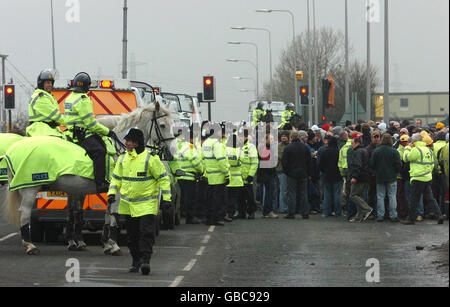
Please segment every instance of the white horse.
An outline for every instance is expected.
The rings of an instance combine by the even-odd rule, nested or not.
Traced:
[[[70,235],[69,240],[74,240],[79,250],[86,246],[82,239],[81,232],[81,222],[78,217],[78,214],[81,210],[84,199],[87,194],[96,194],[96,186],[94,180],[72,175],[63,175],[50,184],[32,187],[22,188],[15,191],[8,191],[5,209],[5,215],[10,222],[20,227],[23,247],[24,246],[27,254],[34,255],[39,254],[40,250],[31,242],[30,231],[30,224],[31,212],[37,193],[45,189],[64,191],[69,195],[69,205],[72,209],[74,218],[75,227],[68,234]],[[124,114],[119,117],[114,119],[110,118],[99,119],[98,121],[105,124],[110,127],[116,126],[113,130],[121,140],[130,128],[136,127],[144,132],[144,141],[165,146],[166,151],[172,150],[175,145],[172,130],[172,122],[170,118],[170,111],[158,103],[141,108],[135,110],[129,114]],[[8,170],[9,183],[12,179],[12,172]],[[114,212],[107,212],[108,215],[114,216]]]

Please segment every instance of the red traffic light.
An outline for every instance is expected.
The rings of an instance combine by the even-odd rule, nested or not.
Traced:
[[[205,85],[210,86],[212,83],[212,79],[208,78],[206,78],[205,81]]]
[[[307,89],[305,88],[301,88],[301,92],[300,90],[301,94],[307,94]]]
[[[13,92],[14,94],[14,89],[11,87],[6,87],[5,90],[6,94],[11,95]]]

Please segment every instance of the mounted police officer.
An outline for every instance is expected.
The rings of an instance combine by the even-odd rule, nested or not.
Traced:
[[[98,193],[106,192],[108,188],[108,182],[105,181],[106,169],[105,171],[106,153],[106,148],[101,136],[115,137],[114,132],[96,121],[93,110],[93,104],[87,93],[91,84],[91,78],[87,73],[81,72],[75,76],[73,83],[74,91],[65,101],[64,107],[65,111],[66,123],[69,133],[70,138],[84,148],[89,156],[93,160],[94,166],[94,175]]]
[[[62,137],[63,135],[58,125],[66,125],[65,118],[60,112],[58,103],[51,93],[55,79],[53,73],[49,70],[42,70],[37,79],[37,87],[30,100],[28,110],[30,124],[26,129],[27,136],[51,136]]]
[[[293,103],[288,103],[286,107],[286,110],[282,113],[281,122],[279,126],[277,127],[280,129],[284,127],[284,125],[290,123],[291,120],[294,115],[298,113],[295,112],[295,107]]]
[[[158,202],[160,190],[162,199],[161,206],[171,205],[171,191],[170,180],[163,164],[158,156],[145,149],[144,138],[143,131],[133,128],[125,136],[127,152],[120,156],[116,165],[108,194],[108,204],[114,203],[117,193],[120,192],[119,214],[127,215],[127,227],[128,245],[132,258],[132,263],[129,272],[138,272],[140,268],[142,274],[147,275],[150,273],[150,259],[153,251],[152,247],[154,243],[156,218],[158,211]]]
[[[258,126],[259,123],[261,119],[266,113],[267,112],[263,109],[264,107],[264,102],[258,102],[257,107],[257,108],[253,110],[253,112],[252,116],[253,122],[252,122],[254,127]]]

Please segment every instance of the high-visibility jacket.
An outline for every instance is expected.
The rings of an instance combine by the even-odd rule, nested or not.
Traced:
[[[423,182],[428,182],[432,180],[432,172],[435,166],[434,161],[434,157],[433,152],[431,148],[427,147],[425,143],[421,141],[414,142],[414,148],[407,146],[404,153],[404,161],[410,163],[410,171],[411,183],[415,180]]]
[[[442,140],[438,141],[433,144],[433,150],[434,154],[435,164],[438,164],[438,156],[439,150],[440,150],[447,144],[446,141]],[[441,172],[440,167],[437,167],[438,173],[440,174]]]
[[[71,132],[75,126],[86,129],[86,138],[90,136],[94,133],[105,136],[109,134],[109,129],[96,121],[93,110],[93,104],[90,98],[85,93],[81,93],[73,92],[65,101],[64,106],[66,121],[66,126]]]
[[[226,152],[224,144],[219,140],[215,138],[211,137],[204,141],[202,146],[203,160],[206,172],[206,176],[208,180],[208,185],[217,185],[224,184],[227,178],[229,180],[229,174],[230,166],[228,160],[226,156]]]
[[[0,157],[4,155],[5,155],[9,148],[15,143],[22,140],[24,138],[21,136],[16,134],[8,133],[0,133]],[[2,159],[0,158],[0,182],[4,181],[8,181],[8,176],[6,159]]]
[[[161,190],[162,199],[166,201],[171,201],[171,191],[170,180],[165,167],[158,156],[146,150],[139,154],[133,148],[133,151],[128,151],[119,157],[118,162],[115,167],[108,193],[108,195],[116,195],[120,192],[119,214],[130,215],[133,217],[139,217],[145,215],[157,215],[158,211],[158,207],[159,191]]]
[[[248,180],[247,180],[249,176],[254,178],[258,169],[259,164],[258,153],[255,145],[247,141],[242,148],[240,154],[242,167],[241,168],[242,176],[244,183],[244,184],[248,184]]]
[[[257,126],[260,121],[260,118],[266,114],[266,111],[259,109],[254,109],[252,115],[253,122],[253,126]]]
[[[338,164],[339,169],[342,176],[345,176],[348,168],[347,158],[347,154],[349,149],[351,146],[351,139],[348,139],[346,143],[341,149],[339,153],[339,157]]]
[[[282,114],[281,121],[280,125],[278,127],[279,129],[283,127],[285,124],[290,123],[291,118],[296,114],[296,112],[291,110],[285,110]]]
[[[241,148],[227,147],[226,146],[226,151],[227,157],[230,167],[230,184],[226,186],[229,187],[243,187],[244,183],[243,183],[241,167]]]
[[[194,181],[197,173],[203,173],[204,169],[202,162],[202,158],[193,144],[183,141],[179,141],[177,145],[177,152],[174,156],[174,158],[178,163],[178,168],[185,172],[186,175],[178,178],[178,179],[185,180]]]
[[[443,164],[444,166],[444,171],[446,178],[447,190],[449,187],[449,143],[447,143],[442,149],[441,153],[439,157],[439,162]]]
[[[60,112],[58,103],[52,94],[42,89],[36,89],[31,97],[28,108],[28,112],[29,120],[31,125],[27,127],[26,132],[28,136],[55,136],[62,137],[62,133],[59,127],[51,128],[47,123],[55,123],[63,125],[66,125],[65,117]]]

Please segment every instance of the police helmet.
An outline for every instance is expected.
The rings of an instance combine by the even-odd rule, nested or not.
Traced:
[[[294,104],[292,103],[288,103],[286,107],[287,110],[292,110],[292,112],[295,108]]]
[[[47,69],[42,71],[41,71],[37,79],[37,87],[42,90],[44,90],[44,82],[47,81],[51,81],[54,85],[55,79],[54,75],[51,70]]]
[[[142,131],[136,128],[131,128],[123,139],[138,143],[139,145],[143,145],[144,143],[144,136]]]
[[[91,80],[90,76],[87,73],[83,72],[79,72],[74,78],[73,83],[74,91],[76,92],[87,93],[91,84]]]
[[[263,109],[264,105],[264,102],[258,102],[257,107],[257,109]]]

